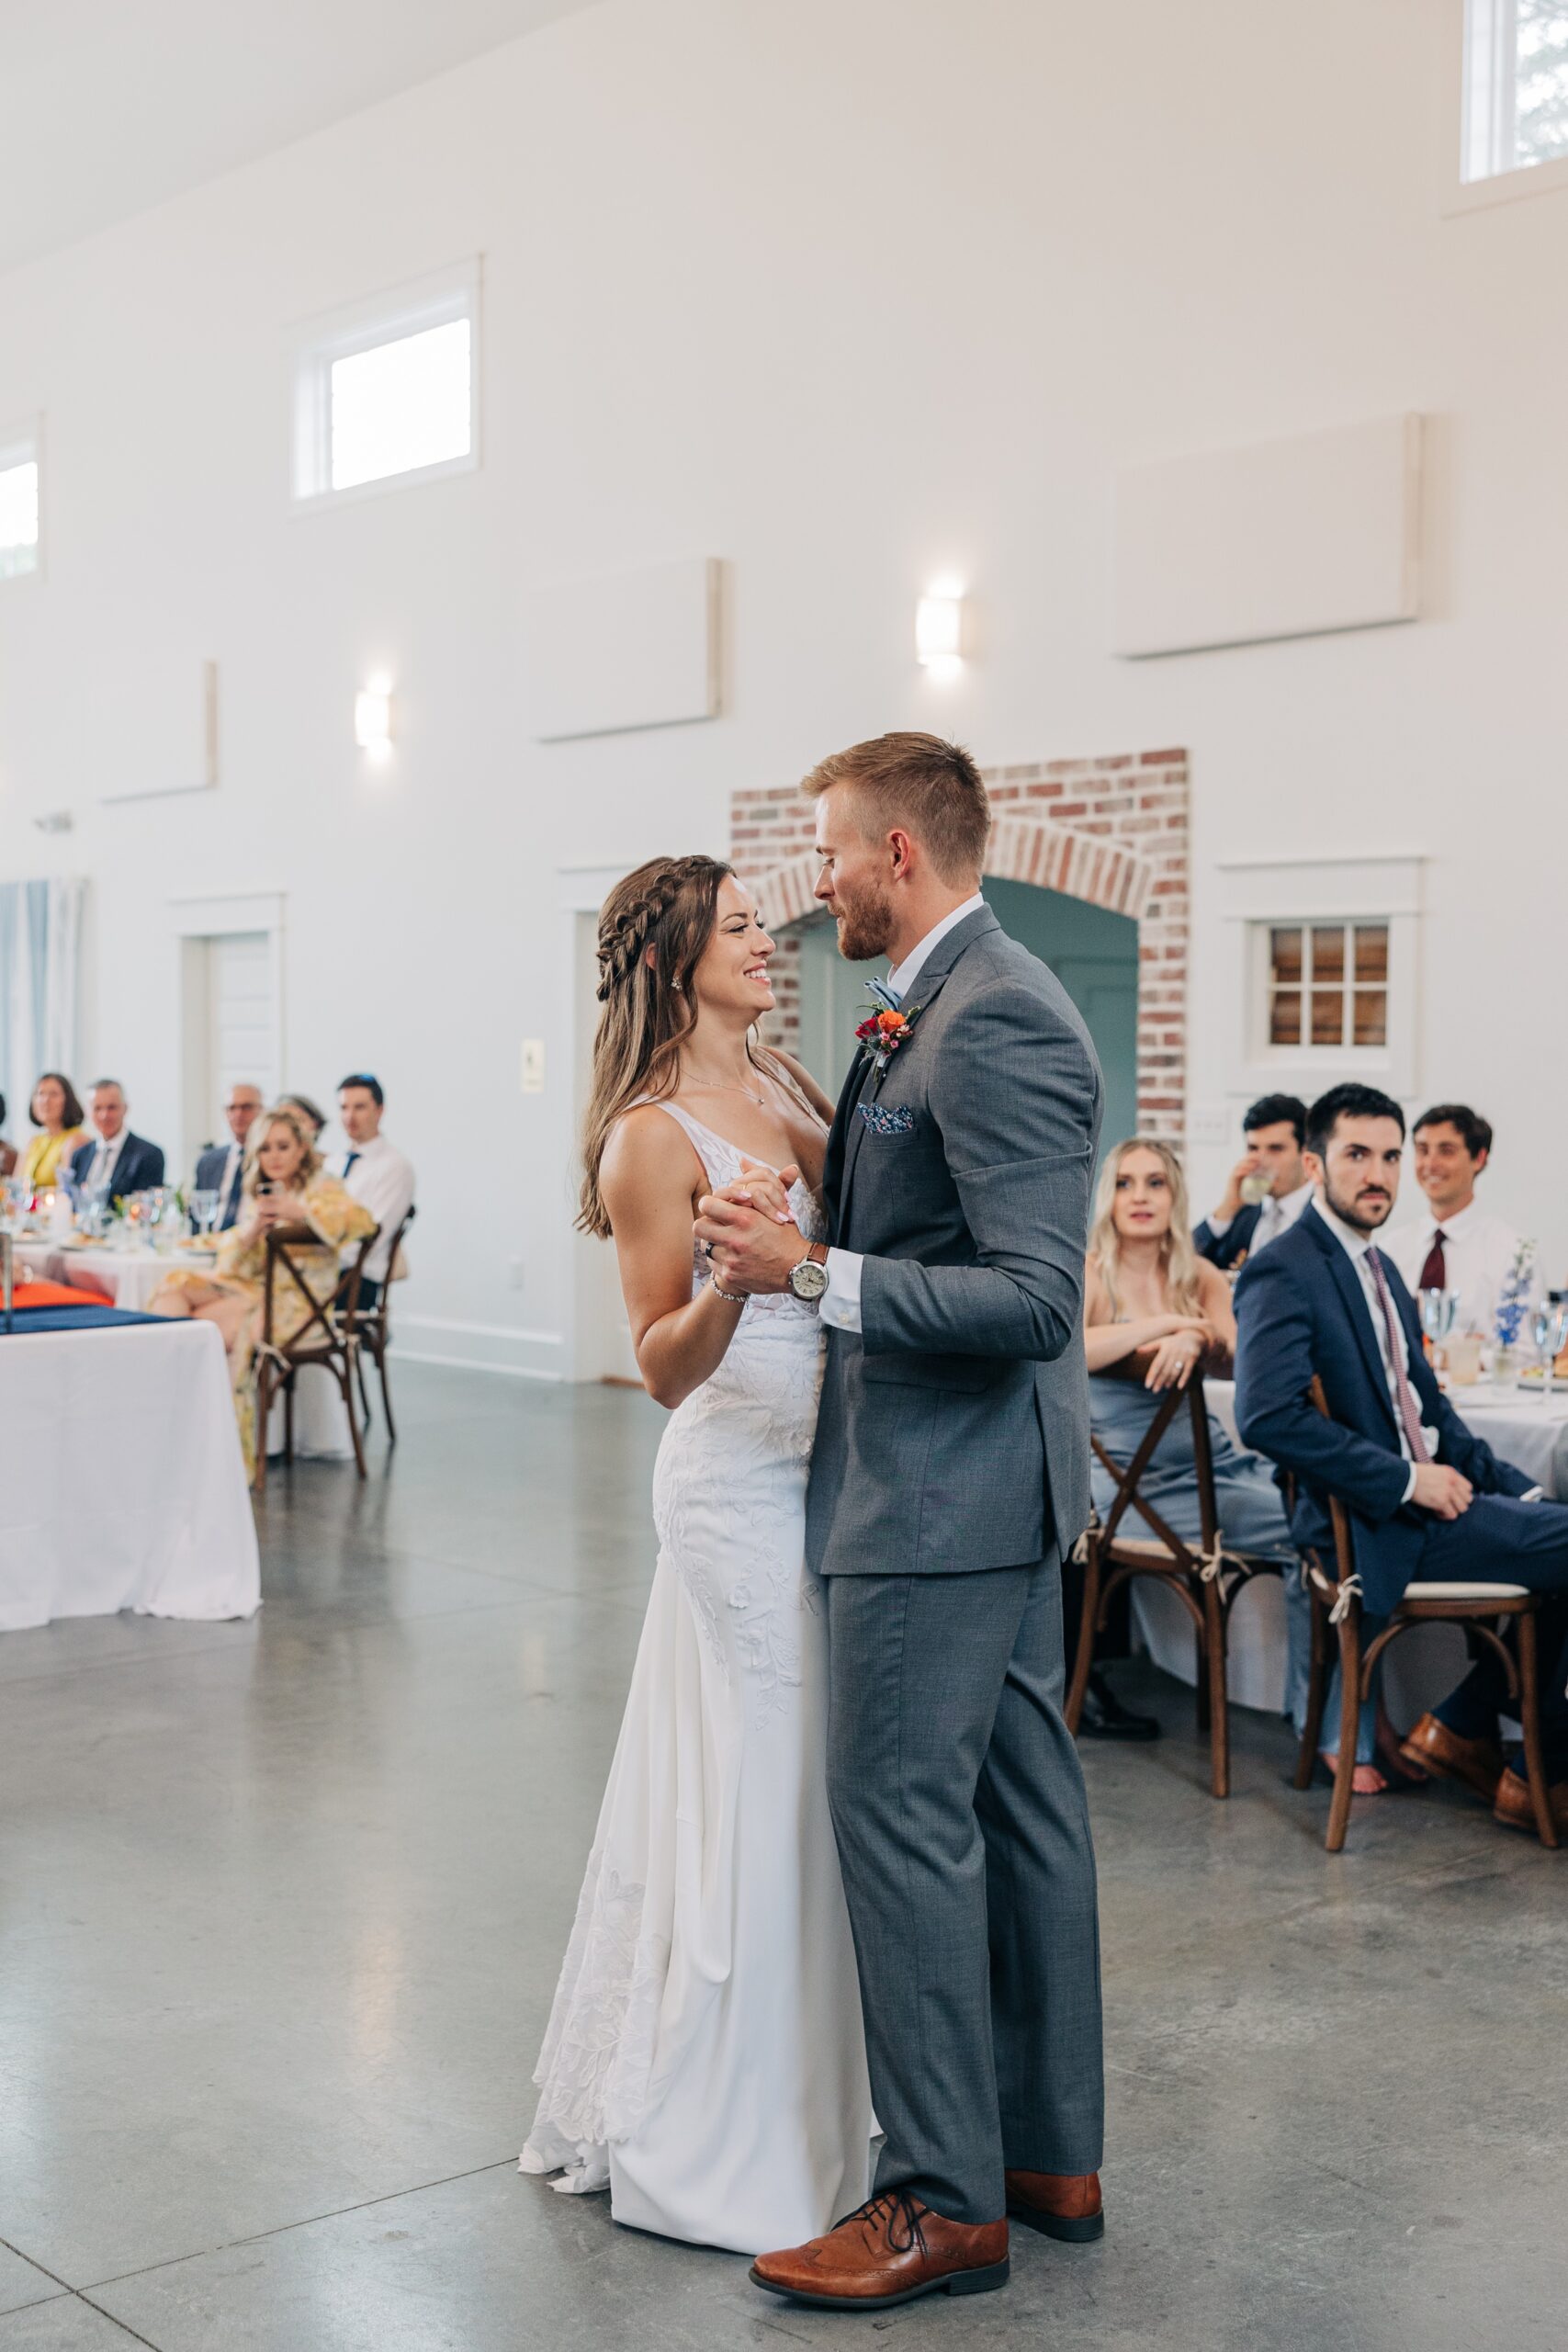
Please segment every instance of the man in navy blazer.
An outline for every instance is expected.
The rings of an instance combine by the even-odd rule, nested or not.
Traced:
[[[1231,1173],[1220,1204],[1193,1231],[1196,1252],[1224,1272],[1287,1231],[1307,1204],[1313,1193],[1303,1158],[1307,1105],[1292,1094],[1266,1095],[1249,1107],[1242,1121],[1247,1150]],[[1242,1185],[1267,1177],[1270,1189],[1261,1201],[1244,1202]]]
[[[1315,1197],[1293,1227],[1246,1266],[1236,1284],[1236,1411],[1242,1440],[1293,1474],[1298,1486],[1292,1530],[1303,1545],[1333,1553],[1326,1496],[1336,1494],[1348,1507],[1367,1618],[1383,1621],[1412,1582],[1450,1579],[1497,1581],[1562,1598],[1544,1612],[1542,1725],[1553,1810],[1568,1828],[1568,1641],[1553,1664],[1568,1618],[1568,1507],[1540,1499],[1540,1489],[1471,1431],[1442,1394],[1425,1359],[1415,1307],[1395,1266],[1373,1245],[1396,1201],[1405,1126],[1398,1103],[1369,1087],[1343,1084],[1321,1097],[1307,1114],[1306,1160]],[[1403,1756],[1421,1770],[1460,1779],[1493,1799],[1499,1817],[1517,1826],[1531,1826],[1529,1792],[1519,1770],[1504,1770],[1496,1724],[1505,1685],[1499,1662],[1488,1656],[1402,1746]],[[1314,1373],[1322,1380],[1332,1419],[1319,1415],[1307,1393]]]
[[[161,1186],[164,1180],[164,1155],[161,1148],[133,1134],[127,1124],[128,1106],[124,1091],[118,1080],[105,1078],[96,1082],[90,1091],[90,1114],[99,1140],[81,1146],[71,1158],[71,1173],[77,1184],[107,1187],[111,1197],[125,1197],[141,1191]]]
[[[236,1223],[241,1204],[245,1146],[249,1132],[262,1111],[264,1099],[260,1087],[252,1082],[237,1081],[231,1085],[224,1109],[232,1141],[230,1145],[208,1145],[198,1156],[195,1174],[195,1189],[214,1191],[220,1197],[214,1230],[226,1231]]]

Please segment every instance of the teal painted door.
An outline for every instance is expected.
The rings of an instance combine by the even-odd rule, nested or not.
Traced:
[[[1136,922],[1055,892],[1015,882],[987,880],[984,892],[1004,930],[1051,967],[1085,1019],[1100,1057],[1106,1084],[1101,1141],[1108,1144],[1135,1133],[1138,935]],[[835,928],[828,922],[802,933],[801,982],[801,1057],[828,1092],[836,1095],[850,1061],[854,1028],[869,1006],[863,983],[868,974],[886,969],[883,961],[851,967],[837,955]]]

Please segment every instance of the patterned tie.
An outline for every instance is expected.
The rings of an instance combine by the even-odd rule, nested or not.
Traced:
[[[1381,1256],[1375,1248],[1368,1248],[1366,1259],[1371,1272],[1387,1338],[1399,1416],[1414,1463],[1424,1464],[1430,1460],[1416,1398],[1407,1377],[1404,1334],[1394,1309]]]
[[[1445,1248],[1446,1236],[1440,1227],[1435,1230],[1429,1250],[1422,1267],[1418,1285],[1421,1290],[1432,1289],[1442,1290],[1447,1287]]]

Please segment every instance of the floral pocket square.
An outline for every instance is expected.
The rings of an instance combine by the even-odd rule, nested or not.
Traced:
[[[859,1106],[859,1113],[868,1130],[874,1135],[888,1138],[907,1136],[914,1129],[916,1114],[911,1106],[888,1107],[875,1102],[863,1102]]]

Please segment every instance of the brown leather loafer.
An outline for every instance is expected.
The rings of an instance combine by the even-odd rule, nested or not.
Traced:
[[[1495,1818],[1502,1825],[1535,1835],[1538,1828],[1529,1782],[1511,1769],[1504,1770],[1497,1787],[1494,1810]],[[1551,1817],[1560,1836],[1568,1837],[1568,1781],[1549,1786],[1548,1798]]]
[[[1008,2214],[1023,2224],[1065,2243],[1088,2243],[1105,2234],[1100,2175],[1061,2176],[1010,2169],[1005,2177]]]
[[[1461,1781],[1490,1804],[1495,1801],[1504,1768],[1502,1752],[1494,1741],[1466,1739],[1452,1732],[1430,1713],[1423,1714],[1399,1748],[1404,1760],[1438,1776]]]
[[[836,2224],[829,2233],[795,2248],[760,2256],[750,2269],[752,2281],[762,2290],[811,2305],[838,2309],[877,2310],[904,2303],[931,2293],[970,2294],[1003,2288],[1010,2275],[1007,2219],[982,2225],[964,2225],[942,2216],[903,2189],[878,2194]]]

